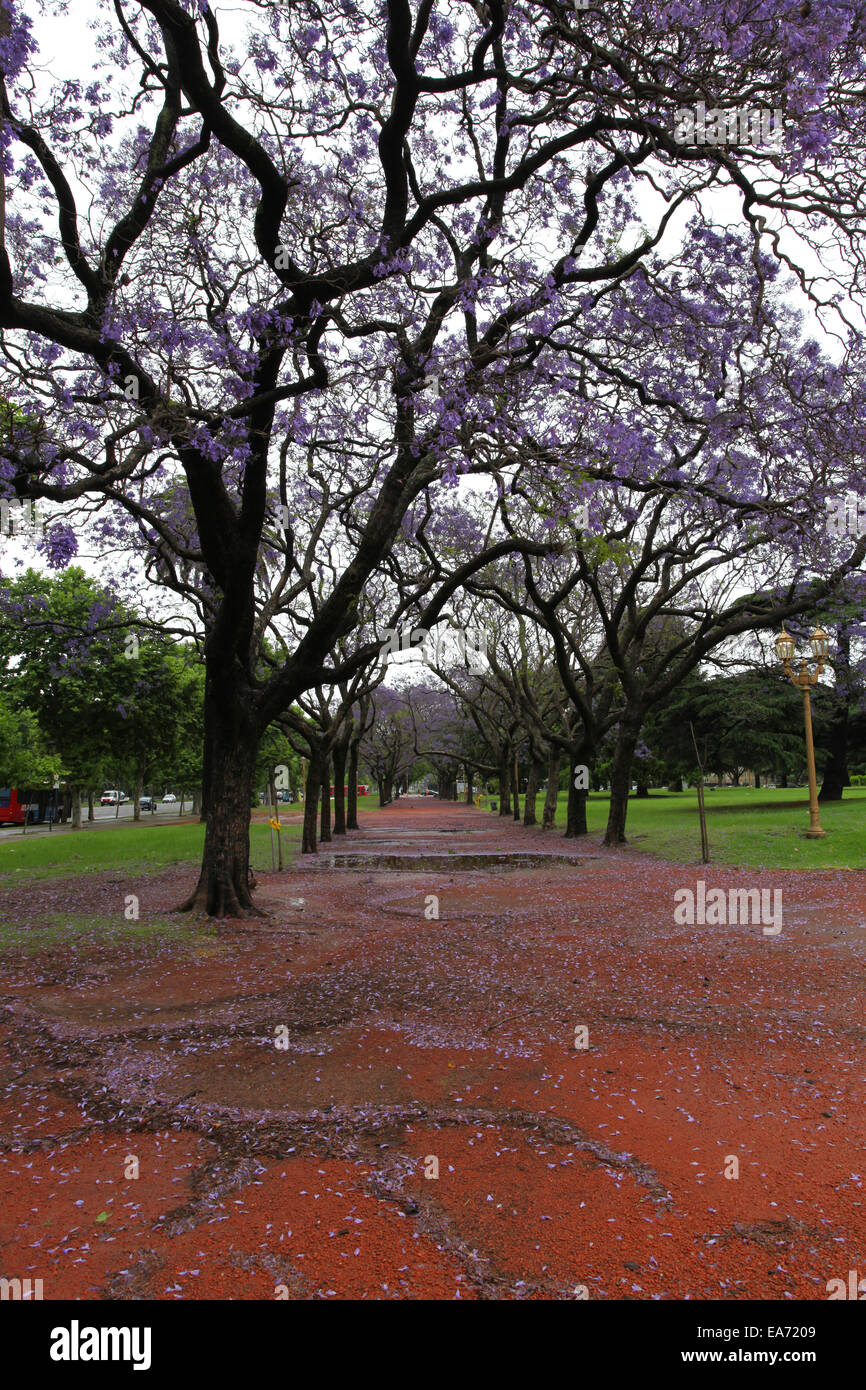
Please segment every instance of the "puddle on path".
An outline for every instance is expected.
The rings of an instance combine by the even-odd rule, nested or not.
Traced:
[[[467,871],[480,870],[486,871],[541,868],[546,869],[562,866],[575,867],[584,861],[571,856],[551,853],[543,854],[524,853],[434,854],[362,854],[358,853],[324,854],[320,852],[315,861],[301,861],[303,867],[317,865],[324,869],[331,869],[412,872],[427,872],[433,870]]]

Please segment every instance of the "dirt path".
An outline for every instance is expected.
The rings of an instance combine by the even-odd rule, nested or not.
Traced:
[[[40,1278],[47,1298],[343,1298],[452,1297],[659,1299],[826,1298],[826,1282],[866,1268],[863,1113],[866,1037],[862,1005],[866,875],[727,872],[654,862],[628,850],[611,853],[434,799],[403,799],[289,874],[262,876],[259,899],[270,918],[201,932],[189,942],[145,950],[68,947],[2,959],[4,1078],[0,1107],[0,1261],[4,1277]],[[758,925],[676,926],[674,891],[704,878],[709,886],[783,889],[784,930],[771,938]],[[69,911],[121,912],[125,893],[140,893],[143,918],[176,902],[188,874],[125,881],[118,875],[60,885]],[[0,913],[34,922],[59,902],[56,882],[0,890]],[[497,863],[500,851],[548,859]],[[356,858],[388,855],[386,872]]]

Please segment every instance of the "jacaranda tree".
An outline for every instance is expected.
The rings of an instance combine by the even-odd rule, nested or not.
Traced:
[[[3,175],[0,262],[1,396],[15,407],[0,433],[0,484],[6,496],[43,499],[54,517],[45,544],[55,564],[74,555],[83,529],[112,550],[137,549],[148,574],[197,617],[206,655],[204,788],[207,824],[201,877],[187,904],[221,915],[254,911],[248,885],[249,794],[262,732],[308,688],[347,679],[377,652],[366,636],[335,667],[329,654],[354,633],[363,590],[387,558],[415,499],[495,466],[496,449],[555,432],[567,452],[593,402],[592,374],[623,382],[622,411],[606,432],[624,480],[648,481],[654,465],[629,417],[633,395],[671,414],[716,413],[724,380],[744,373],[763,339],[763,296],[783,271],[804,300],[855,333],[850,306],[861,276],[864,4],[859,0],[790,5],[782,0],[697,0],[687,7],[650,0],[578,10],[558,0],[291,0],[250,0],[241,19],[201,0],[73,0],[68,11],[93,29],[93,71],[84,79],[48,74],[39,66],[33,27],[19,4],[3,0],[0,48]],[[740,351],[719,325],[718,286],[704,288],[690,267],[690,240],[716,219],[719,255],[730,218],[739,221],[757,333]],[[290,618],[299,635],[276,668],[261,655]],[[510,537],[474,555],[467,574],[521,544]],[[679,362],[661,380],[656,341],[675,343]],[[322,586],[322,554],[340,561]],[[829,261],[818,278],[810,244]]]

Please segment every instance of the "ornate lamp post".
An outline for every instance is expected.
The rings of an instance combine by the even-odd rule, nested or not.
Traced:
[[[810,816],[810,825],[806,838],[825,838],[825,832],[820,825],[811,713],[810,693],[824,669],[824,664],[829,648],[829,636],[817,627],[809,639],[816,665],[814,672],[810,671],[808,659],[803,659],[797,673],[792,668],[791,663],[795,649],[794,639],[786,631],[783,623],[783,629],[775,644],[779,658],[784,664],[784,671],[794,685],[802,691],[804,703],[804,716],[809,784]]]

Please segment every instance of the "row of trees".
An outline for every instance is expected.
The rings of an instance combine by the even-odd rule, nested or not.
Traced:
[[[215,7],[187,0],[129,0],[110,9],[72,0],[69,11],[94,31],[95,81],[71,82],[40,65],[31,24],[12,0],[0,0],[3,170],[0,192],[0,393],[0,495],[38,500],[51,519],[39,543],[49,566],[63,567],[87,541],[120,585],[153,580],[152,624],[200,645],[205,668],[202,779],[207,825],[200,878],[186,905],[219,915],[254,912],[248,873],[251,790],[267,731],[311,749],[312,779],[357,751],[390,631],[489,622],[487,670],[514,678],[496,727],[478,710],[494,771],[506,792],[520,728],[537,769],[569,765],[569,833],[585,827],[577,767],[596,764],[611,744],[609,845],[623,840],[632,767],[646,723],[711,657],[839,600],[855,604],[866,540],[827,528],[827,508],[864,491],[863,199],[866,0],[827,0],[820,6],[705,0],[683,8],[644,3],[579,10],[561,0],[387,0],[374,7],[329,0],[257,0],[224,36]],[[682,143],[679,112],[700,102],[737,110],[746,92],[751,104],[785,111],[783,139],[756,149],[742,127],[723,145]],[[442,662],[444,688],[463,690],[467,678]]]

